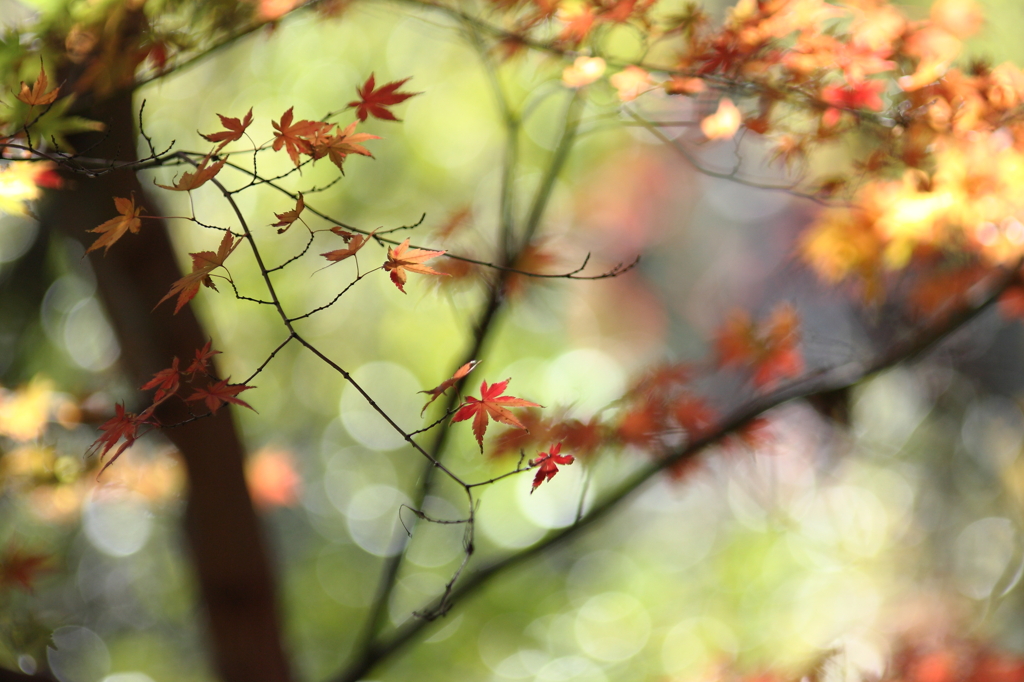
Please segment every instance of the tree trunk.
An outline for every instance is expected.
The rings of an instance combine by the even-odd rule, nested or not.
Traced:
[[[224,408],[215,416],[163,431],[181,453],[187,466],[189,488],[185,528],[208,622],[210,647],[215,666],[224,682],[287,682],[291,675],[282,644],[273,574],[259,522],[248,494],[243,471],[244,450],[232,419],[232,410]],[[173,304],[152,309],[181,275],[164,221],[144,220],[139,234],[126,234],[105,256],[101,249],[88,254],[98,282],[98,291],[120,344],[122,368],[131,382],[138,386],[179,357],[186,367],[196,351],[209,339],[189,306],[172,316]],[[137,202],[156,214],[155,204],[132,172],[113,172],[94,179],[67,175],[67,189],[47,192],[38,210],[44,229],[56,230],[87,245],[96,237],[86,231],[115,216],[113,197],[135,195]],[[89,133],[71,141],[79,149],[89,149],[88,156],[122,160],[136,159],[133,104],[130,94],[119,94],[78,113],[107,125],[103,135]],[[157,414],[164,423],[174,423],[186,416],[183,407],[168,400]]]

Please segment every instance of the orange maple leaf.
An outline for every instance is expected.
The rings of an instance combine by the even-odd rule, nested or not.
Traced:
[[[151,390],[155,388],[154,405],[161,403],[162,401],[176,393],[180,384],[179,359],[174,357],[171,367],[161,370],[154,374],[153,378],[147,383],[140,387],[140,390]]]
[[[551,446],[548,452],[541,452],[538,457],[530,461],[530,467],[537,466],[539,467],[532,484],[531,493],[539,487],[543,482],[551,480],[558,472],[558,465],[566,465],[571,464],[576,460],[572,455],[560,455],[561,443],[558,443]]]
[[[446,250],[428,250],[409,248],[410,239],[406,239],[399,246],[388,249],[388,260],[383,266],[385,270],[389,272],[392,281],[401,292],[405,293],[404,286],[407,279],[407,272],[445,276],[449,276],[445,273],[439,272],[423,264],[424,261],[443,255]]]
[[[503,396],[510,379],[490,385],[484,380],[481,385],[481,398],[467,397],[465,402],[458,410],[453,418],[452,423],[458,422],[473,418],[473,432],[483,452],[483,440],[487,427],[489,418],[507,425],[526,430],[525,426],[507,409],[511,407],[543,407],[538,404],[512,396]]]
[[[362,235],[350,233],[339,227],[335,227],[330,230],[341,237],[346,241],[348,247],[323,253],[321,255],[333,262],[339,262],[355,255],[374,235],[378,228],[372,231],[367,235]]]
[[[382,139],[378,136],[366,133],[353,133],[357,122],[352,122],[349,126],[333,135],[329,134],[330,127],[323,129],[312,141],[312,155],[315,160],[327,156],[344,174],[343,163],[348,154],[354,153],[373,158],[372,153],[359,143],[367,140]]]
[[[21,83],[21,88],[19,94],[15,97],[19,100],[30,106],[43,106],[51,104],[55,101],[59,93],[60,86],[47,93],[48,79],[44,70],[41,66],[40,72],[34,84],[31,88],[24,82]]]
[[[139,216],[144,208],[136,207],[133,194],[130,198],[114,197],[115,206],[121,215],[105,222],[99,226],[88,231],[102,234],[88,249],[87,253],[106,246],[105,255],[111,246],[127,232],[138,233],[141,226]]]
[[[447,379],[433,389],[422,391],[419,392],[431,395],[431,397],[421,411],[421,416],[432,403],[449,388],[455,385],[480,363],[475,360],[471,360],[463,365],[455,372],[451,378]]]
[[[193,268],[192,272],[174,283],[168,293],[157,303],[157,307],[175,294],[179,295],[174,312],[175,314],[197,294],[201,284],[217,290],[209,274],[218,267],[222,267],[225,260],[237,246],[241,242],[241,238],[235,241],[231,232],[226,232],[217,252],[206,251],[195,253],[191,253]]]
[[[207,155],[194,171],[185,172],[175,181],[173,185],[165,185],[158,183],[154,183],[158,186],[165,189],[175,191],[190,191],[198,188],[217,175],[225,164],[226,160],[221,160],[210,166],[211,157]]]
[[[239,140],[244,135],[247,128],[252,122],[252,109],[251,107],[242,121],[237,118],[232,118],[217,114],[222,124],[226,130],[216,132],[208,135],[200,133],[203,138],[210,142],[219,143],[218,150],[222,148],[231,142]]]
[[[274,214],[278,218],[278,222],[272,224],[273,227],[279,227],[278,234],[286,232],[290,227],[299,217],[305,207],[302,192],[297,194],[296,208],[292,210]]]
[[[238,393],[254,387],[240,384],[236,385],[228,384],[229,378],[196,390],[187,400],[192,401],[202,400],[211,413],[215,414],[222,405],[226,403],[236,404],[254,410],[248,403],[236,397]]]
[[[272,122],[272,126],[275,130],[274,135],[273,149],[278,152],[283,146],[295,165],[299,166],[299,154],[312,154],[313,149],[309,139],[329,125],[317,121],[303,120],[293,123],[293,106],[285,112],[279,122]]]
[[[387,108],[399,104],[412,97],[423,93],[398,92],[399,88],[407,82],[409,78],[391,82],[376,88],[374,74],[372,72],[362,87],[356,89],[360,100],[350,102],[346,108],[356,107],[356,116],[364,123],[370,115],[382,120],[399,121]]]

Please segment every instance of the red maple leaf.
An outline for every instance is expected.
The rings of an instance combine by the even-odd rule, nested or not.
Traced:
[[[200,374],[210,375],[209,362],[214,355],[222,353],[211,348],[212,340],[206,343],[202,349],[197,349],[195,353],[195,358],[186,370],[186,374]]]
[[[239,393],[254,387],[239,384],[235,385],[228,385],[229,378],[212,384],[206,387],[197,389],[187,400],[192,401],[203,400],[211,413],[215,414],[222,405],[226,403],[236,404],[256,411],[250,405],[235,396]]]
[[[123,438],[124,441],[100,471],[99,476],[129,447],[138,439],[138,429],[141,425],[155,422],[152,418],[152,407],[137,415],[126,411],[123,404],[116,404],[115,409],[115,416],[111,418],[98,427],[104,433],[90,446],[89,451],[95,452],[102,446],[99,456],[101,461],[113,447]]]
[[[156,393],[154,397],[154,406],[162,402],[162,401],[176,393],[180,385],[179,358],[173,357],[172,367],[161,370],[155,374],[152,379],[141,387],[140,390],[149,390],[156,389]]]
[[[441,395],[449,388],[455,385],[479,364],[475,359],[462,365],[451,377],[432,389],[419,392],[431,395],[431,397],[421,411],[421,416],[426,409]]]
[[[407,82],[409,78],[398,81],[393,81],[375,89],[375,78],[373,72],[361,87],[356,89],[360,100],[350,102],[346,108],[356,107],[356,116],[364,123],[370,115],[382,120],[399,121],[387,108],[399,104],[412,97],[423,93],[398,92],[398,89]]]
[[[208,141],[216,143],[220,143],[218,149],[222,148],[231,142],[239,140],[244,134],[246,129],[252,122],[252,109],[250,108],[243,121],[236,118],[230,118],[217,114],[222,124],[226,130],[216,132],[208,135],[200,133],[201,136]]]
[[[573,456],[569,455],[560,455],[561,443],[558,443],[551,446],[550,450],[546,453],[542,452],[538,457],[530,461],[530,467],[539,466],[531,488],[531,493],[544,482],[552,479],[558,472],[558,465],[565,465],[572,464],[575,460]]]
[[[522,399],[511,396],[503,396],[510,379],[490,385],[484,380],[481,385],[481,398],[467,397],[465,402],[458,410],[453,418],[452,423],[458,422],[473,418],[473,432],[483,452],[483,440],[488,424],[488,418],[526,431],[526,427],[506,408],[513,407],[542,407],[541,405]]]
[[[823,116],[823,124],[828,127],[834,126],[840,120],[843,109],[851,110],[864,108],[875,111],[880,111],[885,105],[879,94],[885,89],[885,82],[878,80],[871,80],[843,86],[837,85],[832,85],[824,87],[821,92],[821,99],[830,105]]]

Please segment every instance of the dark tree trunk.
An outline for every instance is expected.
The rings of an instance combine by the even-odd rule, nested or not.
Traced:
[[[222,409],[217,416],[163,431],[182,454],[187,466],[189,490],[185,527],[208,622],[210,650],[217,671],[225,682],[287,682],[291,675],[282,644],[273,574],[261,528],[246,488],[243,469],[244,450],[228,409]],[[152,309],[181,275],[164,221],[144,220],[140,234],[126,234],[105,256],[101,249],[88,254],[97,279],[99,293],[120,344],[122,369],[135,385],[141,385],[157,371],[170,366],[173,357],[179,357],[185,367],[208,338],[189,305],[173,316],[173,303]],[[137,202],[156,214],[156,204],[132,172],[113,172],[94,179],[68,175],[65,190],[48,192],[38,208],[42,226],[88,244],[97,236],[86,231],[117,215],[112,197],[128,197],[134,192]],[[123,160],[136,159],[133,104],[130,94],[118,94],[78,112],[107,126],[102,143],[89,149],[89,156]],[[184,418],[183,408],[169,401],[158,415],[167,424]],[[100,137],[92,133],[72,141],[80,149],[86,149]]]

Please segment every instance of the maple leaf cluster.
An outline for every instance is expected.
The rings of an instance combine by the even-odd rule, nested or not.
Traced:
[[[682,443],[692,443],[712,437],[727,448],[756,449],[764,447],[770,440],[767,420],[760,418],[749,421],[732,433],[719,433],[721,418],[718,411],[693,387],[697,366],[686,364],[669,364],[653,369],[639,379],[615,405],[584,421],[561,414],[546,418],[532,412],[523,414],[519,422],[493,439],[490,451],[492,457],[499,457],[533,448],[546,443],[557,442],[565,445],[578,456],[589,456],[603,449],[633,447],[657,457],[665,457]],[[698,458],[688,457],[671,464],[666,470],[672,478],[681,479],[698,467]],[[764,329],[774,329],[782,320],[781,315]]]
[[[343,163],[348,155],[354,153],[372,158],[372,153],[360,143],[374,139],[380,139],[379,136],[363,133],[355,133],[356,121],[343,128],[337,125],[320,121],[303,120],[294,121],[293,108],[289,108],[282,116],[280,120],[272,122],[274,130],[273,150],[278,151],[284,149],[296,167],[300,166],[300,155],[306,155],[316,160],[326,157],[343,172]]]
[[[482,453],[484,449],[484,439],[489,422],[493,421],[510,426],[513,432],[528,435],[530,444],[542,433],[531,434],[526,422],[537,425],[537,418],[531,413],[526,413],[521,417],[515,415],[510,408],[543,407],[539,404],[514,396],[504,395],[511,378],[504,381],[491,384],[484,380],[480,387],[480,398],[469,396],[457,408],[451,420],[451,424],[472,419],[473,432]],[[528,462],[529,468],[537,468],[530,492],[551,479],[558,473],[558,465],[566,465],[575,462],[574,455],[561,455],[562,441],[550,446],[548,452],[542,452]],[[461,366],[451,377],[432,389],[420,392],[428,394],[430,398],[424,406],[423,412],[439,397],[462,381],[477,365],[478,361],[470,361]],[[508,445],[499,439],[498,450],[495,455],[500,455]],[[578,441],[579,446],[592,450],[594,446]],[[519,449],[524,450],[529,441],[523,438]],[[550,435],[553,431],[547,428],[542,435]]]
[[[220,380],[213,374],[211,359],[220,352],[212,348],[212,342],[208,341],[202,348],[196,350],[194,358],[185,370],[181,370],[179,358],[174,357],[170,367],[159,371],[146,383],[139,390],[154,390],[153,403],[138,415],[127,411],[122,403],[115,406],[115,415],[98,427],[104,433],[90,446],[90,452],[99,454],[100,459],[104,459],[112,449],[117,448],[101,469],[100,475],[141,437],[140,429],[145,426],[160,427],[161,423],[155,414],[158,407],[172,397],[180,397],[185,403],[202,402],[210,414],[215,414],[225,404],[234,404],[253,409],[249,404],[237,397],[239,393],[253,387],[240,384],[230,384],[230,378]],[[183,380],[193,391],[186,397],[178,393],[183,388]]]

